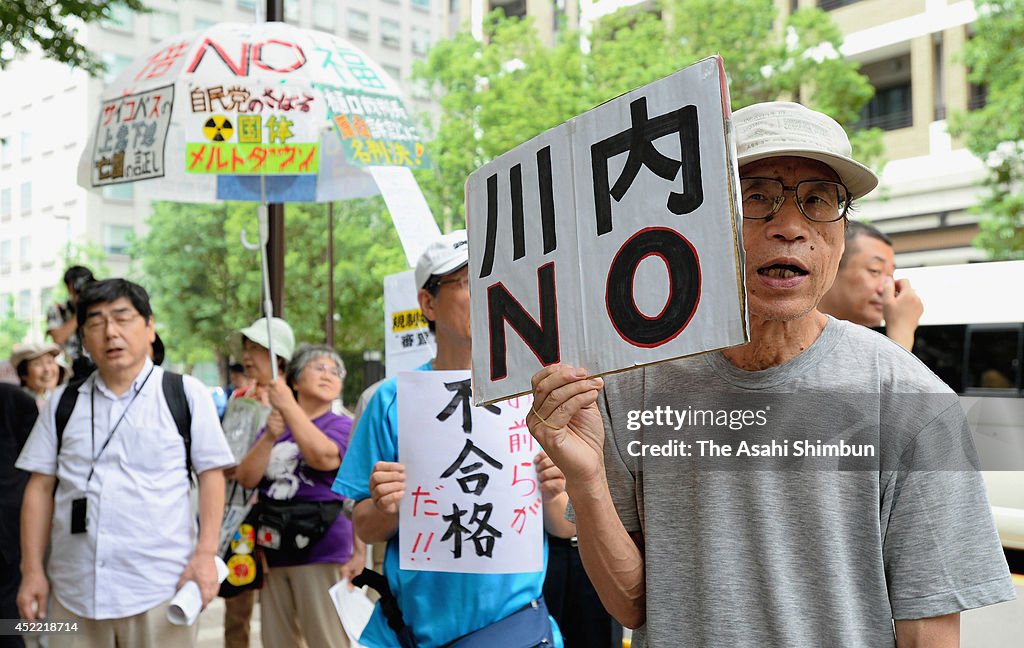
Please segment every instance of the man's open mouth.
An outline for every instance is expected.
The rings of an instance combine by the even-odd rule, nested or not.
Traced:
[[[798,266],[789,264],[772,264],[758,269],[757,273],[763,276],[775,278],[790,278],[798,276],[804,276],[808,274],[806,270]]]

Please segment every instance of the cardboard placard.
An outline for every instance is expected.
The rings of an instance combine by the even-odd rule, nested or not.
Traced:
[[[597,375],[740,344],[748,340],[737,173],[729,122],[729,101],[721,59],[714,56],[600,106],[530,140],[474,172],[467,181],[467,218],[470,246],[474,401],[480,404],[531,391],[530,377],[544,366],[560,362],[582,366]]]

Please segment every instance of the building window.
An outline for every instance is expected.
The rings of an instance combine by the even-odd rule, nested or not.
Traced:
[[[31,316],[31,293],[28,289],[19,291],[16,309],[16,317],[23,320],[29,320]]]
[[[818,7],[824,11],[828,11],[859,2],[862,0],[818,0]]]
[[[492,10],[499,9],[509,18],[525,18],[527,14],[526,0],[517,0],[499,1],[495,0],[492,4]]]
[[[399,48],[401,44],[401,26],[399,22],[391,19],[382,18],[380,21],[380,32],[381,44],[386,47]]]
[[[104,225],[103,232],[103,250],[109,254],[115,254],[122,255],[127,253],[134,231],[131,226],[119,225]]]
[[[27,159],[31,157],[32,151],[32,137],[30,132],[26,131],[22,131],[20,137],[21,147],[20,151],[22,159]]]
[[[54,289],[52,288],[45,288],[41,290],[39,303],[40,305],[40,312],[44,312],[48,309],[52,302]]]
[[[399,67],[385,64],[386,65],[382,65],[382,69],[393,81],[398,82],[401,80],[401,70]]]
[[[972,83],[969,85],[968,108],[970,110],[977,110],[987,105],[988,91],[988,84],[976,84]]]
[[[0,193],[0,218],[5,221],[10,219],[13,212],[12,199],[12,193],[10,189],[3,189]]]
[[[894,130],[912,126],[912,103],[911,84],[907,83],[884,88],[877,88],[874,96],[861,111],[861,120],[856,124],[856,128],[871,128],[876,127],[885,130]]]
[[[350,37],[362,39],[369,39],[369,17],[366,12],[350,9],[347,11],[347,32]]]
[[[422,11],[430,11],[431,0],[410,0],[411,4],[414,9],[418,9]]]
[[[101,25],[106,29],[115,31],[130,32],[134,29],[134,13],[126,5],[120,4],[113,4],[109,6],[110,12],[109,16],[101,21]]]
[[[150,26],[150,35],[155,40],[162,40],[180,32],[180,22],[178,14],[164,11],[156,10],[149,14]]]
[[[449,0],[449,13],[453,15],[457,15],[459,11],[460,7],[459,0]]]
[[[301,15],[299,0],[285,0],[284,5],[284,21],[296,26],[300,21]]]
[[[21,184],[20,191],[20,197],[21,201],[20,208],[23,215],[30,213],[32,209],[32,187],[31,182],[26,182]]]
[[[431,34],[429,28],[425,28],[420,26],[412,26],[410,35],[411,39],[411,49],[414,54],[424,55],[429,51],[431,44]]]
[[[861,65],[860,72],[867,77],[872,86],[876,89],[873,98],[862,108],[860,120],[853,128],[880,128],[884,130],[893,130],[911,126],[913,122],[912,101],[911,59],[909,52],[895,57]]]
[[[19,243],[19,255],[21,267],[24,269],[31,267],[33,261],[31,240],[31,236],[21,236]]]
[[[194,29],[206,29],[216,24],[216,21],[198,17],[194,19]]]
[[[103,186],[102,191],[102,195],[106,200],[113,201],[120,201],[129,202],[134,199],[134,184],[129,182],[121,183]]]
[[[12,260],[12,248],[10,240],[0,241],[0,272],[9,273]]]
[[[0,293],[0,317],[6,317],[10,314],[12,306],[12,298],[10,293]]]
[[[133,59],[129,57],[117,54],[106,52],[101,55],[101,58],[106,67],[102,77],[105,84],[110,84],[130,65]]]
[[[236,0],[237,7],[244,10],[249,11],[254,11],[256,5],[254,0]]]
[[[312,18],[314,27],[327,31],[334,31],[335,27],[335,6],[333,0],[313,0],[312,7]]]
[[[11,142],[12,138],[11,136],[6,136],[1,138],[0,139],[0,162],[5,165],[12,163],[13,147]]]

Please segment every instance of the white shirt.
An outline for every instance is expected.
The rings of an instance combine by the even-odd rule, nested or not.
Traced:
[[[189,499],[189,481],[185,466],[184,444],[162,393],[163,370],[147,361],[129,390],[120,397],[111,393],[96,371],[81,385],[75,407],[65,428],[58,461],[55,428],[55,411],[64,387],[58,389],[40,416],[16,464],[19,469],[58,477],[51,534],[51,550],[47,570],[53,593],[66,609],[86,619],[122,618],[142,613],[171,598],[195,546],[196,527]],[[219,424],[213,401],[199,380],[185,375],[183,383],[192,414],[191,457],[196,473],[235,464]],[[84,495],[87,499],[87,532],[70,534],[71,501]],[[99,453],[121,415],[125,414],[104,452]],[[96,454],[95,474],[86,482]],[[95,442],[90,430],[95,420]]]

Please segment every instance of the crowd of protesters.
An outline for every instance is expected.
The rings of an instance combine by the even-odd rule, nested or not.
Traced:
[[[349,646],[328,589],[338,581],[364,575],[369,543],[382,547],[380,600],[358,641],[369,648],[604,647],[620,642],[620,624],[636,629],[634,646],[953,646],[959,643],[959,612],[1014,597],[978,474],[949,471],[876,472],[695,472],[679,485],[634,467],[623,450],[633,437],[622,414],[649,406],[653,395],[844,389],[952,393],[908,353],[923,306],[907,282],[893,280],[892,244],[876,230],[847,223],[849,204],[872,190],[879,181],[871,170],[852,159],[847,135],[833,119],[794,103],[770,101],[735,112],[751,340],[750,344],[601,378],[557,363],[534,375],[534,403],[525,421],[543,449],[533,456],[545,535],[543,569],[525,573],[473,573],[402,569],[399,558],[400,505],[407,495],[406,464],[398,455],[398,381],[386,379],[363,394],[358,425],[338,402],[347,370],[336,351],[323,345],[297,345],[291,327],[282,318],[260,319],[230,335],[233,392],[221,417],[201,382],[160,368],[164,352],[145,288],[124,279],[97,280],[83,267],[64,275],[70,300],[52,309],[49,332],[55,343],[18,346],[12,358],[23,388],[1,390],[3,437],[3,608],[5,616],[76,623],[78,634],[51,634],[50,646],[189,646],[196,642],[196,626],[172,624],[168,612],[174,592],[192,580],[205,607],[219,594],[228,598],[224,645],[245,647],[258,588],[263,646]],[[437,353],[419,371],[468,370],[472,360],[468,246],[465,230],[431,241],[414,270],[419,306],[435,336]],[[961,443],[968,432],[962,414],[934,420],[924,412],[878,411],[878,421],[899,415],[923,434]],[[884,321],[891,340],[868,330]],[[226,581],[217,573],[220,558],[228,560]]]

